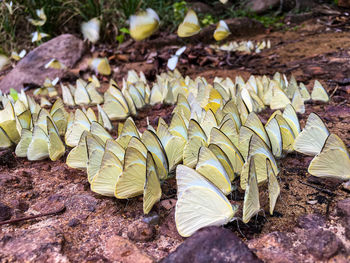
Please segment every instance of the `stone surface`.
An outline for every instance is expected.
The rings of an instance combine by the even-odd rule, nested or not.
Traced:
[[[265,12],[271,9],[276,7],[280,4],[280,0],[260,0],[258,1],[254,0],[250,0],[246,2],[245,8],[250,11],[255,13],[260,14]]]
[[[197,232],[189,238],[174,251],[161,261],[162,263],[181,262],[203,263],[208,262],[248,262],[252,263],[255,262],[261,262],[236,235],[229,230],[218,227],[207,227]]]
[[[138,241],[143,242],[150,241],[154,239],[156,231],[154,225],[148,224],[140,220],[138,220],[133,222],[128,226],[128,230],[127,234],[130,239],[134,241]]]
[[[350,217],[350,198],[342,200],[337,203],[337,213],[341,216],[343,216]]]
[[[290,263],[299,262],[300,259],[298,255],[293,252],[292,247],[292,239],[284,233],[280,232],[273,232],[263,236],[260,238],[253,239],[248,242],[248,246],[251,250],[255,252],[258,257],[265,262],[279,262]]]
[[[305,244],[309,253],[319,260],[328,260],[334,255],[339,252],[339,250],[342,246],[340,241],[337,238],[335,234],[329,231],[325,231],[320,229],[316,230],[313,230],[309,232],[308,231],[307,238]]]
[[[297,226],[304,229],[316,229],[324,226],[325,224],[325,219],[322,215],[318,214],[308,214],[300,217],[299,218],[297,222]]]
[[[17,64],[15,68],[0,81],[0,90],[7,92],[11,88],[19,90],[26,84],[42,85],[46,77],[53,79],[57,77],[63,77],[65,73],[65,70],[55,69],[50,68],[46,69],[44,66],[53,58],[57,59],[67,67],[70,68],[74,66],[84,53],[84,42],[75,36],[68,34],[63,34],[44,43],[30,52]]]
[[[112,236],[107,239],[105,243],[104,250],[104,257],[108,259],[108,260],[112,262],[131,263],[149,263],[154,261],[148,255],[144,254],[137,248],[135,244],[124,238],[120,236]]]
[[[4,235],[0,240],[0,259],[4,259],[7,262],[59,262],[61,263],[70,261],[62,253],[62,247],[64,242],[64,238],[61,232],[52,226],[44,227],[39,229],[19,230],[11,234]]]
[[[8,206],[0,202],[0,222],[3,221],[10,219],[12,215],[12,209]]]

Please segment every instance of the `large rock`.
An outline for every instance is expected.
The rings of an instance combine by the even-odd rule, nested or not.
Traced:
[[[229,230],[219,227],[213,227],[215,226],[205,228],[197,232],[183,243],[176,250],[161,261],[163,263],[187,262],[198,263],[231,262],[239,262],[241,263],[248,262],[252,263],[257,262],[261,262],[236,235]]]
[[[17,64],[15,68],[2,79],[0,83],[0,90],[7,92],[11,87],[19,91],[24,85],[29,84],[42,85],[46,77],[53,79],[57,77],[63,77],[65,73],[65,70],[59,69],[45,68],[44,66],[53,58],[57,59],[67,67],[70,68],[74,66],[84,53],[84,42],[75,36],[68,34],[63,34],[41,45],[30,52]]]
[[[63,234],[56,228],[49,226],[38,229],[18,230],[11,234],[0,235],[0,262],[58,262],[56,263],[70,262],[62,252],[64,240]]]
[[[248,10],[255,13],[260,14],[265,12],[271,9],[276,7],[280,4],[280,0],[250,0],[246,3],[245,8]]]

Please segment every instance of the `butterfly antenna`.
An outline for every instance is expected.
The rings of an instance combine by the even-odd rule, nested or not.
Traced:
[[[129,199],[127,199],[124,209],[124,212],[128,206],[129,202]]]
[[[235,221],[237,226],[237,229],[241,235],[245,238],[246,238],[246,237],[243,233],[240,228],[238,220],[239,221],[240,221],[247,226],[247,224],[246,224],[238,217],[233,217],[231,221],[229,222],[231,222]]]

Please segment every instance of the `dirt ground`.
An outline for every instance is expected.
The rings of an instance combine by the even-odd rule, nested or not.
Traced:
[[[142,210],[142,197],[136,198],[126,201],[100,196],[90,191],[85,171],[71,169],[65,165],[65,157],[55,162],[46,161],[32,162],[22,158],[15,157],[13,152],[3,151],[0,157],[0,202],[11,208],[13,218],[48,212],[58,209],[64,205],[65,211],[56,215],[0,226],[0,242],[13,242],[14,251],[16,242],[23,242],[30,247],[30,241],[25,239],[26,235],[35,234],[37,230],[47,229],[51,237],[45,247],[39,247],[36,253],[51,251],[56,253],[55,259],[66,259],[72,262],[107,262],[106,249],[110,238],[117,235],[127,238],[140,221],[145,219]],[[350,41],[349,26],[343,24],[337,27],[327,25],[327,19],[314,18],[301,24],[292,30],[265,33],[249,38],[253,40],[270,39],[273,48],[264,50],[259,54],[248,55],[216,53],[210,56],[218,58],[217,65],[211,62],[200,65],[203,57],[195,46],[190,46],[187,56],[193,51],[198,59],[194,65],[188,60],[184,59],[179,67],[181,73],[193,77],[202,76],[211,81],[216,77],[229,77],[233,79],[239,74],[246,79],[252,74],[267,75],[271,76],[277,71],[288,75],[293,74],[297,80],[305,83],[310,92],[315,79],[320,80],[332,97],[330,102],[326,104],[311,102],[306,105],[306,113],[299,116],[302,128],[310,112],[316,112],[325,122],[331,133],[337,134],[350,148]],[[339,182],[314,179],[307,172],[307,167],[312,158],[293,153],[279,161],[281,194],[272,217],[268,213],[268,195],[264,188],[260,189],[261,204],[265,208],[266,218],[262,214],[248,225],[232,223],[225,226],[247,241],[275,231],[292,231],[300,215],[318,213],[328,218],[333,212],[337,201],[350,197],[350,193],[343,190]],[[174,206],[176,202],[176,183],[173,179],[163,186],[163,195],[160,203],[147,218],[159,219],[150,241],[133,241],[140,251],[158,261],[176,249],[185,240],[178,235],[174,222]],[[150,118],[151,124],[156,124],[160,115],[169,122],[172,106],[159,105],[141,111],[136,119],[137,126],[142,130],[146,127],[146,115]],[[146,60],[142,61],[118,63],[115,77],[119,82],[128,69],[143,70],[149,79],[154,79],[156,72]],[[243,192],[231,195],[232,203],[242,203]],[[258,115],[265,121],[273,111],[267,110]],[[11,257],[0,258],[1,262],[22,260]],[[160,70],[166,69],[160,63]],[[162,50],[171,49],[163,46]]]

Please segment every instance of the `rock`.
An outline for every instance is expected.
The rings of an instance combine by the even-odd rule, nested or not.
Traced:
[[[137,248],[135,244],[124,238],[120,236],[112,236],[106,240],[104,247],[104,255],[108,260],[112,262],[131,263],[149,263],[154,262],[148,255],[144,254]]]
[[[346,8],[350,8],[350,0],[338,0],[338,6]]]
[[[251,250],[255,252],[258,257],[265,262],[280,262],[289,263],[300,262],[301,259],[291,249],[293,245],[292,241],[285,233],[279,232],[273,232],[256,239],[251,240],[248,242],[248,246]]]
[[[258,1],[254,0],[250,0],[246,2],[245,7],[248,11],[253,12],[259,14],[261,14],[276,7],[280,4],[280,0],[260,0]]]
[[[322,215],[318,214],[307,214],[299,217],[297,222],[297,226],[304,229],[315,229],[323,227],[325,224],[325,219]]]
[[[10,219],[12,215],[12,209],[8,206],[0,202],[0,222],[3,221]]]
[[[319,229],[320,230],[314,230],[309,232],[307,236],[307,239],[305,245],[307,248],[309,253],[310,253],[314,256],[319,260],[327,260],[333,256],[338,253],[338,252],[342,246],[341,242],[337,239],[336,235],[332,232]]]
[[[154,225],[148,224],[140,220],[132,222],[128,227],[128,231],[127,234],[130,239],[134,241],[138,241],[143,242],[150,241],[154,239],[156,231]]]
[[[68,34],[63,34],[44,43],[30,52],[17,64],[15,68],[0,81],[0,90],[7,93],[11,87],[19,91],[26,84],[42,85],[46,77],[53,79],[57,77],[63,78],[65,70],[49,68],[45,69],[45,65],[53,58],[58,60],[68,68],[73,67],[81,57],[85,50],[84,42],[75,36]]]
[[[154,225],[158,225],[159,223],[160,218],[158,214],[155,212],[151,212],[150,214],[146,215],[142,218],[142,221],[148,224]]]
[[[341,216],[343,216],[350,217],[350,198],[345,199],[340,201],[338,201],[337,206],[337,213]]]
[[[236,235],[229,230],[219,227],[211,226],[198,231],[179,246],[176,250],[161,261],[162,263],[183,262],[191,262],[195,263],[214,262],[261,262]]]
[[[13,235],[6,234],[6,235],[0,237],[0,257],[2,262],[61,262],[59,263],[69,262],[68,258],[62,254],[62,251],[64,240],[63,234],[55,228],[51,226],[46,227],[41,227],[40,229],[16,230]]]
[[[81,213],[86,212],[94,212],[96,209],[98,202],[98,200],[94,197],[89,194],[79,194],[72,196],[66,203],[67,211],[77,212]]]

